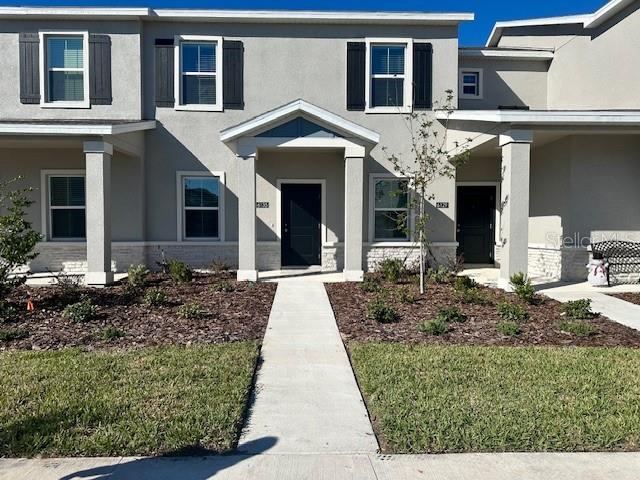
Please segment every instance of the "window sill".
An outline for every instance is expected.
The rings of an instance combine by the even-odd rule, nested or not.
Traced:
[[[44,102],[40,104],[41,108],[64,109],[90,109],[91,107],[90,102]]]
[[[222,105],[175,105],[175,111],[189,111],[210,112],[222,112],[223,110]]]
[[[409,114],[413,111],[411,107],[402,106],[404,107],[365,107],[365,113],[370,114]]]

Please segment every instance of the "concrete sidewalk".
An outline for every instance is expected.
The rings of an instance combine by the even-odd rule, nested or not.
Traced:
[[[77,479],[142,480],[244,480],[248,479],[271,480],[417,480],[421,479],[454,480],[594,480],[599,479],[638,480],[640,470],[640,453],[579,453],[573,454],[525,453],[501,454],[475,454],[386,456],[371,454],[339,455],[334,454],[280,455],[267,454],[188,458],[103,458],[28,460],[22,459],[0,459],[0,480],[73,480]]]
[[[323,283],[299,281],[283,282],[278,285],[261,352],[262,364],[258,372],[254,400],[240,443],[241,453],[261,453],[263,449],[260,439],[273,438],[276,443],[269,449],[269,453],[376,453],[378,446],[371,424],[339,333],[330,303]]]

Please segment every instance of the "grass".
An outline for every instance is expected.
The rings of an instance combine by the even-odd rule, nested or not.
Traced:
[[[487,452],[516,451],[611,451],[640,449],[640,350],[620,348],[558,348],[450,347],[368,343],[353,343],[350,348],[353,365],[385,451],[400,453]]]
[[[0,457],[73,456],[149,455],[205,449],[215,452],[227,452],[235,446],[242,422],[258,351],[257,345],[251,341],[209,346],[150,348],[126,351],[88,352],[72,349],[49,352],[8,352],[0,354],[0,376],[3,384],[0,390]]]

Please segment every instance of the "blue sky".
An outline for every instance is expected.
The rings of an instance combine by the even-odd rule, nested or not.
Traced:
[[[461,27],[461,44],[466,45],[483,45],[495,21],[586,13],[594,12],[607,1],[605,0],[432,0],[404,0],[393,2],[378,0],[295,0],[147,0],[92,0],[88,1],[74,0],[22,0],[12,1],[0,0],[3,5],[36,5],[137,6],[183,8],[232,8],[239,9],[246,8],[269,9],[307,9],[322,10],[326,9],[357,10],[435,11],[470,12],[476,13],[476,21],[471,24],[466,24]]]

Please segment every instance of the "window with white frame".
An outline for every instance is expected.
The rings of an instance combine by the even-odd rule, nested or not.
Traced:
[[[44,49],[43,61],[44,65],[43,80],[45,93],[43,98],[45,104],[61,104],[71,106],[83,106],[87,104],[89,95],[88,88],[87,34],[42,34],[41,43]]]
[[[405,106],[405,96],[409,87],[407,83],[407,45],[399,43],[387,44],[371,43],[369,53],[370,63],[369,68],[370,72],[369,103],[370,108],[401,107]]]
[[[409,201],[408,180],[400,178],[373,178],[373,240],[378,241],[388,240],[390,241],[409,240]]]
[[[482,98],[482,71],[477,69],[465,69],[460,71],[460,98],[466,98],[478,99]]]
[[[183,239],[220,239],[220,233],[220,178],[209,176],[183,176],[182,181],[183,215]]]
[[[50,239],[86,239],[86,214],[85,191],[85,177],[81,175],[52,175],[48,177]]]
[[[205,110],[217,110],[222,108],[222,83],[221,40],[216,37],[193,37],[185,36],[179,38],[177,45],[177,51],[179,55],[176,85],[180,88],[177,93],[178,103],[177,108]]]

